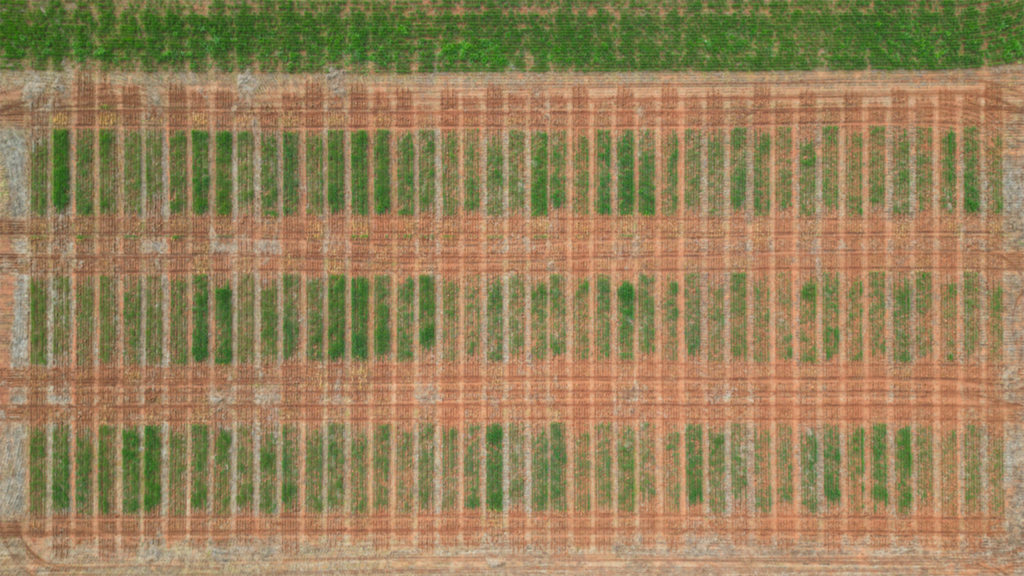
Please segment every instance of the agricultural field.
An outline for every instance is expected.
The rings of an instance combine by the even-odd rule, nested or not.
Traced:
[[[0,564],[38,570],[311,572],[566,572],[1019,573],[1023,433],[1019,393],[1024,253],[1022,2],[862,2],[855,0],[392,2],[44,3],[26,0],[0,8],[0,342]]]

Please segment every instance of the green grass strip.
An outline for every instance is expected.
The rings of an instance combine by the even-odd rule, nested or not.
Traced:
[[[463,330],[464,336],[464,356],[468,359],[476,359],[481,347],[481,319],[482,309],[480,291],[480,276],[473,275],[465,279],[465,313]]]
[[[701,315],[702,311],[700,277],[699,273],[688,273],[685,278],[684,294],[685,316],[685,327],[684,331],[688,357],[700,356],[702,335],[701,324]]]
[[[725,146],[726,133],[720,129],[715,129],[708,134],[707,152],[708,206],[707,210],[708,215],[722,215],[725,208]]]
[[[164,178],[163,163],[163,156],[164,140],[166,132],[162,130],[147,130],[145,134],[146,213],[153,216],[162,215],[163,211]]]
[[[170,362],[175,365],[185,365],[188,361],[187,314],[187,293],[188,287],[185,279],[170,279],[170,316],[169,349]],[[103,291],[101,281],[101,301]],[[102,348],[102,329],[100,344]],[[101,327],[103,323],[103,316],[101,316]]]
[[[231,511],[231,453],[233,441],[231,429],[218,429],[214,439],[213,476],[213,487],[212,502],[214,515],[224,517],[230,515]]]
[[[458,156],[459,158],[459,133],[453,129],[442,132],[441,147],[441,156],[442,214],[447,215],[455,215],[458,211],[460,200],[459,196],[460,178]]]
[[[612,446],[613,436],[611,424],[601,423],[596,425],[595,460],[596,502],[598,510],[608,511],[612,509],[614,495],[612,474],[613,464]]]
[[[980,353],[981,334],[980,301],[981,293],[980,280],[978,272],[965,272],[963,288],[963,340],[964,354],[967,359],[972,359]]]
[[[817,181],[816,175],[817,157],[816,143],[813,139],[800,142],[799,149],[799,207],[801,216],[811,216],[815,214],[817,209],[816,185]]]
[[[595,335],[598,357],[603,359],[611,357],[611,283],[609,277],[601,275],[597,277],[596,286]]]
[[[526,207],[525,176],[526,149],[525,142],[525,133],[521,130],[511,130],[508,134],[508,199],[509,211],[514,213],[523,211]]]
[[[369,133],[365,130],[351,131],[350,170],[352,193],[352,212],[358,215],[368,215],[369,208]]]
[[[686,471],[687,503],[692,506],[702,504],[704,500],[704,454],[703,427],[699,424],[686,424]]]
[[[524,353],[525,343],[526,305],[526,290],[523,278],[518,275],[513,275],[509,280],[509,319],[509,342],[508,346],[510,359],[519,356]]]
[[[663,174],[661,197],[662,201],[662,212],[667,215],[675,215],[679,205],[679,165],[680,157],[679,136],[677,130],[666,130],[662,144],[662,157],[664,162],[662,166]]]
[[[418,164],[419,186],[419,213],[430,214],[434,209],[434,203],[436,195],[436,183],[435,179],[436,173],[436,146],[435,133],[430,130],[420,130],[419,135],[419,151]]]
[[[100,322],[99,329],[99,358],[101,364],[109,364],[115,361],[115,356],[118,333],[117,300],[116,289],[116,279],[111,276],[101,276],[99,286],[99,318]]]
[[[76,149],[75,205],[76,214],[80,216],[88,216],[94,213],[95,194],[94,183],[94,151],[96,135],[93,129],[78,129],[76,133]],[[110,160],[113,155],[106,157],[107,163],[100,167],[105,170],[110,168]],[[64,212],[55,198],[54,204],[58,213]],[[112,177],[105,171],[101,180],[107,181]],[[106,131],[109,138],[112,138],[112,131]]]
[[[509,484],[508,496],[509,508],[513,510],[521,510],[525,507],[526,489],[526,458],[525,454],[526,438],[524,425],[520,423],[509,424],[508,451],[509,468],[508,472]]]
[[[550,446],[551,450],[550,463],[550,498],[552,511],[564,513],[567,509],[567,464],[568,460],[565,428],[562,422],[553,422],[550,426],[551,434]]]
[[[965,511],[971,515],[979,514],[983,508],[981,499],[983,490],[982,475],[982,432],[978,424],[966,424],[963,442],[964,492]]]
[[[238,303],[237,322],[238,330],[237,353],[239,364],[250,364],[254,362],[256,350],[256,335],[255,331],[256,313],[255,303],[256,299],[256,283],[253,274],[242,274],[238,280]]]
[[[187,205],[187,193],[188,169],[187,164],[188,142],[188,132],[181,130],[174,130],[169,137],[169,209],[171,214],[181,214],[185,212]],[[264,172],[264,187],[267,181],[266,172]],[[266,159],[263,164],[266,166]],[[264,150],[264,159],[266,155]]]
[[[934,505],[933,501],[934,487],[934,469],[932,445],[933,439],[932,427],[928,425],[919,425],[916,430],[914,441],[916,473],[917,508],[922,511],[932,511]]]
[[[52,193],[54,212],[59,213],[65,213],[71,201],[71,170],[70,166],[71,146],[70,131],[66,129],[53,130],[53,189]],[[45,209],[36,213],[40,215],[44,214]]]
[[[195,215],[206,215],[209,210],[209,191],[210,186],[209,161],[209,132],[205,131],[194,130],[191,132],[192,142],[192,210]]]
[[[306,313],[305,317],[306,331],[306,356],[308,360],[318,362],[324,360],[324,297],[323,280],[319,278],[311,278],[306,281]]]
[[[656,505],[656,479],[655,432],[654,425],[649,422],[641,422],[638,427],[637,450],[636,455],[638,503],[641,510],[649,510]]]
[[[679,431],[671,429],[664,434],[663,451],[663,463],[664,507],[666,512],[676,513],[681,512],[683,483],[681,473],[683,464],[682,459],[682,437]]]
[[[747,474],[747,430],[745,425],[740,423],[732,423],[730,433],[730,467],[731,494],[735,506],[742,508],[746,500],[749,484]]]
[[[663,317],[662,332],[663,338],[662,353],[664,358],[669,361],[677,361],[679,356],[679,283],[672,279],[665,286],[663,306]]]
[[[911,335],[913,328],[911,324],[911,314],[913,306],[913,290],[911,282],[907,276],[896,280],[894,290],[894,306],[893,317],[894,335],[893,344],[895,361],[902,363],[908,363],[912,361],[913,353],[911,342]]]
[[[321,133],[309,131],[305,132],[306,148],[305,168],[306,172],[306,213],[310,215],[320,215],[324,213],[324,140]]]
[[[52,445],[52,511],[57,514],[63,514],[70,510],[71,484],[71,469],[70,430],[67,424],[55,424],[53,428]]]
[[[811,514],[817,514],[819,501],[817,489],[818,442],[816,432],[809,430],[802,435],[801,442],[801,500],[804,510]]]
[[[215,167],[216,171],[215,182],[215,196],[216,212],[218,216],[231,216],[233,209],[233,192],[232,188],[233,180],[232,173],[233,133],[229,131],[218,131],[215,138]]]
[[[47,436],[45,428],[36,426],[30,430],[29,451],[29,515],[39,518],[46,516],[47,480]]]
[[[503,143],[500,133],[491,133],[487,137],[486,184],[487,188],[486,209],[488,215],[493,216],[501,215],[504,211],[504,158]]]
[[[851,215],[863,215],[863,175],[862,171],[863,165],[863,135],[858,132],[851,132],[849,136],[846,147],[846,195],[847,213]]]
[[[755,427],[753,439],[753,462],[754,506],[755,510],[758,514],[765,515],[770,514],[772,507],[771,442],[771,433],[769,429],[759,427]]]
[[[551,208],[556,210],[565,206],[566,200],[566,153],[567,141],[566,130],[553,131],[550,140],[550,200]]]
[[[146,314],[145,345],[146,363],[151,366],[161,366],[163,362],[164,349],[163,342],[163,285],[161,276],[146,276]]]
[[[328,510],[335,511],[344,511],[345,491],[345,483],[346,453],[344,447],[345,428],[343,424],[337,423],[328,424],[327,435],[326,505]]]
[[[641,274],[639,278],[637,300],[639,316],[637,328],[640,354],[645,355],[653,354],[656,348],[655,337],[655,313],[654,280],[653,276]]]
[[[636,510],[637,491],[636,482],[636,458],[637,444],[636,433],[633,427],[629,425],[620,426],[617,448],[618,462],[618,511],[632,512]]]
[[[988,494],[989,510],[990,514],[998,518],[1005,517],[1005,489],[1004,484],[1005,458],[1005,441],[1001,431],[989,429],[988,442],[988,469],[989,489]]]
[[[415,506],[414,498],[416,484],[414,474],[415,453],[414,448],[414,433],[411,429],[403,427],[397,430],[396,441],[396,508],[398,513],[402,515],[411,515]]]
[[[301,280],[297,274],[284,274],[282,284],[283,291],[282,316],[282,356],[285,361],[293,359],[298,352],[300,340],[300,320],[299,322]]]
[[[822,349],[825,360],[831,360],[839,355],[840,331],[840,292],[839,275],[835,273],[825,273],[823,278],[822,289],[823,342]]]
[[[486,502],[487,510],[499,512],[503,510],[504,504],[503,477],[504,475],[503,464],[504,466],[503,453],[504,430],[500,423],[487,425],[486,434]]]
[[[329,130],[327,137],[327,200],[331,215],[342,212],[345,206],[345,178],[346,164],[345,143],[344,132],[339,130]]]
[[[116,445],[116,432],[113,426],[101,425],[99,429],[97,463],[97,486],[96,484],[98,514],[102,516],[108,516],[117,512],[117,492],[115,486],[117,460]]]
[[[208,425],[202,424],[192,424],[191,429],[191,453],[192,457],[191,470],[191,491],[190,506],[193,511],[206,511],[208,503],[209,481],[210,481],[208,468],[210,444]]]
[[[284,131],[282,137],[282,213],[286,216],[298,214],[300,193],[299,133],[292,131]]]
[[[379,358],[391,356],[391,307],[390,303],[391,285],[391,277],[386,275],[377,275],[374,282],[374,355]]]
[[[957,311],[958,285],[954,282],[942,286],[941,295],[941,313],[940,326],[943,350],[942,355],[947,362],[956,362],[958,358],[958,346],[959,342],[957,334]]]
[[[198,363],[205,362],[209,356],[209,283],[207,275],[194,275],[192,283],[192,315],[193,319],[192,330],[192,360]]]
[[[769,214],[771,201],[769,188],[770,184],[770,161],[771,139],[770,133],[763,131],[756,131],[754,135],[753,152],[753,208],[755,216],[765,216]]]
[[[434,468],[435,456],[435,429],[433,424],[427,423],[421,423],[419,427],[418,458],[418,479],[417,483],[419,510],[426,512],[433,512],[433,501],[435,472]]]
[[[957,148],[957,136],[954,130],[947,130],[942,136],[940,144],[940,205],[942,210],[947,213],[954,213],[957,204],[956,197],[957,168],[956,164]]]
[[[885,184],[886,179],[885,170],[885,159],[886,155],[885,144],[885,126],[871,126],[869,130],[868,151],[868,180],[869,200],[872,207],[881,209],[884,205],[886,191]]]
[[[436,309],[435,280],[432,275],[420,275],[419,280],[419,344],[425,350],[432,350],[436,341]]]
[[[557,357],[565,354],[567,343],[567,330],[566,317],[567,311],[565,291],[566,282],[562,275],[550,275],[550,348],[552,357]]]
[[[143,301],[142,282],[138,276],[133,275],[123,277],[123,293],[124,297],[123,306],[124,334],[124,360],[127,365],[140,365],[142,360],[143,328],[142,323]]]
[[[93,480],[92,474],[94,458],[94,449],[91,431],[86,429],[76,431],[75,446],[75,512],[80,516],[90,516],[93,512]]]
[[[939,467],[941,476],[941,510],[943,515],[956,516],[959,512],[959,493],[958,488],[959,484],[960,470],[958,459],[958,441],[956,429],[949,429],[942,434],[940,445],[941,454]]]
[[[277,434],[271,429],[263,432],[260,445],[260,512],[267,515],[277,513]]]
[[[531,296],[531,327],[532,355],[534,360],[543,360],[547,357],[548,345],[548,336],[547,332],[548,326],[547,318],[548,310],[548,288],[546,283],[542,281],[534,285]]]
[[[330,360],[338,360],[344,358],[346,339],[346,277],[342,275],[331,275],[328,279],[328,324],[327,328],[328,336],[328,356]]]
[[[450,428],[446,430],[442,428],[441,441],[441,511],[455,511],[458,505],[459,475],[458,457],[459,453],[459,432],[457,428]]]
[[[479,509],[481,505],[481,453],[480,442],[481,426],[475,425],[467,425],[463,440],[464,445],[463,454],[463,503],[464,509],[471,510]]]
[[[792,204],[793,190],[793,177],[792,156],[793,152],[792,127],[778,127],[776,131],[776,180],[775,185],[776,205],[779,211],[788,211]]]
[[[841,449],[839,428],[835,425],[827,424],[824,429],[823,444],[824,484],[824,500],[829,507],[839,505],[841,500]]]
[[[751,285],[753,305],[753,322],[751,338],[751,357],[755,362],[763,364],[769,361],[771,303],[769,281],[767,277],[753,280]]]
[[[911,159],[910,142],[908,130],[904,128],[896,128],[894,135],[892,165],[893,163],[893,213],[902,215],[909,214],[911,202],[910,195],[910,163]]]
[[[141,188],[142,182],[143,161],[142,138],[141,133],[136,130],[127,130],[124,134],[124,213],[134,215],[142,215],[142,192]],[[102,156],[102,139],[101,141],[101,158]]]
[[[778,485],[778,499],[781,504],[792,504],[794,500],[794,468],[793,445],[793,428],[788,424],[779,423],[777,429],[777,446],[776,461]]]
[[[822,190],[824,211],[833,213],[838,210],[839,202],[839,128],[835,126],[824,126],[823,131],[822,174]]]
[[[376,214],[387,214],[391,208],[391,181],[390,170],[391,134],[389,130],[377,130],[374,136],[374,206]]]
[[[475,129],[465,131],[463,138],[464,142],[463,153],[463,170],[465,178],[464,185],[464,210],[474,212],[480,209],[481,196],[480,171],[479,165],[480,161],[480,131]]]
[[[44,133],[33,142],[30,159],[31,171],[30,205],[32,214],[38,216],[46,216],[49,201],[49,184],[50,170],[55,168],[50,163],[50,149],[51,141],[47,134]]]
[[[684,203],[688,210],[699,212],[701,208],[702,137],[700,130],[686,129],[684,136],[684,158],[685,180]]]
[[[282,472],[281,487],[281,506],[282,512],[296,512],[299,505],[299,475],[298,458],[299,442],[297,424],[284,424],[282,428],[282,435],[281,468]]]
[[[415,213],[415,146],[413,133],[407,132],[399,137],[397,145],[397,174],[396,191],[397,211],[399,215],[411,215]]]
[[[254,446],[252,429],[247,426],[239,426],[236,431],[237,452],[236,461],[237,486],[236,505],[239,513],[246,514],[252,511],[255,500]]]
[[[548,215],[548,136],[546,132],[531,132],[531,187],[530,191],[531,213],[534,217]]]
[[[871,495],[876,511],[887,506],[889,499],[887,481],[888,476],[887,441],[887,425],[883,423],[872,425],[871,432]]]
[[[915,344],[917,357],[924,359],[931,357],[933,346],[932,330],[933,326],[932,299],[932,272],[921,271],[916,273],[915,284],[916,293],[915,298],[917,325]]]
[[[533,511],[544,512],[548,510],[549,500],[550,458],[550,441],[546,427],[540,425],[539,430],[534,429],[532,440],[532,465],[531,469],[532,475],[532,505]]]
[[[261,288],[260,312],[261,316],[261,332],[260,337],[262,362],[266,364],[272,364],[277,362],[279,350],[278,337],[278,314],[279,306],[278,289],[275,283],[269,282]]]
[[[869,305],[868,314],[869,320],[870,348],[871,358],[878,360],[884,360],[886,353],[885,309],[886,303],[885,291],[886,285],[885,272],[870,272],[869,277]]]
[[[989,300],[988,335],[988,342],[989,348],[987,361],[996,365],[1003,360],[1003,342],[1004,338],[1003,317],[1003,288],[999,279],[990,279]]]
[[[987,208],[991,214],[1002,214],[1004,205],[1003,186],[1003,151],[1002,136],[999,131],[990,136],[986,152],[987,165],[986,186],[986,194]]]
[[[612,165],[611,154],[612,145],[611,132],[607,130],[598,130],[596,134],[596,167],[597,173],[595,199],[595,212],[600,215],[607,215],[611,214],[612,199],[611,184]]]
[[[187,448],[187,437],[184,429],[178,429],[172,428],[168,440],[168,515],[181,517],[185,515],[187,508]]]
[[[93,345],[95,341],[95,328],[94,324],[95,312],[95,282],[92,276],[79,276],[76,280],[76,321],[77,365],[81,367],[91,366],[93,362]]]
[[[591,509],[591,493],[590,489],[592,473],[591,468],[590,448],[591,444],[589,432],[584,431],[577,434],[574,446],[574,473],[573,484],[574,510],[588,513]]]
[[[726,476],[727,472],[725,451],[726,447],[726,435],[723,429],[709,429],[708,467],[709,505],[710,511],[716,515],[723,515],[726,509],[726,489],[727,485]]]
[[[896,431],[895,462],[896,482],[895,486],[896,492],[896,503],[899,514],[904,515],[912,513],[913,495],[912,487],[913,459],[912,434],[910,427],[902,427]]]
[[[352,349],[351,353],[353,358],[364,360],[368,358],[369,352],[369,322],[370,312],[369,307],[370,283],[368,278],[352,278],[352,322],[351,327]]]
[[[866,436],[864,428],[857,427],[848,431],[848,450],[849,504],[851,511],[858,512],[864,510],[865,504],[867,483],[866,478]]]
[[[232,363],[233,357],[233,341],[232,290],[230,284],[227,283],[215,289],[216,346],[215,355],[215,363],[221,365],[228,365]]]
[[[162,501],[162,468],[163,454],[162,431],[160,425],[146,425],[144,429],[143,497],[143,510],[148,515],[159,514]]]
[[[583,279],[578,282],[573,297],[573,324],[574,358],[578,360],[587,360],[590,355],[590,313],[589,309],[590,293],[590,284],[588,280]]]
[[[735,359],[746,359],[748,350],[747,331],[747,273],[731,273],[730,278],[730,310],[729,315],[731,356]]]
[[[236,200],[240,213],[250,214],[252,204],[255,198],[255,141],[253,133],[249,131],[242,131],[237,134],[237,167]]]
[[[864,329],[863,316],[864,310],[863,306],[864,286],[862,279],[858,278],[851,282],[847,294],[848,307],[847,314],[847,340],[848,360],[858,362],[864,360]]]
[[[812,277],[801,287],[800,294],[800,361],[804,363],[813,363],[817,361],[817,344],[816,340],[817,318],[817,297],[818,291],[817,284]]]
[[[638,192],[639,214],[644,215],[654,215],[656,203],[655,180],[655,148],[653,132],[649,130],[643,130],[639,136],[638,183]]]
[[[746,128],[736,127],[731,130],[730,141],[730,166],[731,170],[730,181],[730,201],[733,211],[744,211],[746,202],[747,174],[747,162],[746,158],[747,142],[747,135]]]
[[[396,347],[398,360],[404,362],[410,361],[414,358],[413,344],[416,336],[414,322],[415,278],[409,277],[398,284],[397,290]]]
[[[52,279],[53,299],[53,360],[56,365],[66,365],[70,364],[72,336],[72,320],[71,307],[72,303],[71,280],[69,276],[57,276]]]
[[[963,171],[964,187],[964,212],[969,213],[978,213],[981,209],[980,160],[979,128],[975,126],[965,126],[963,134],[963,157],[964,167]]]
[[[933,182],[933,132],[931,127],[916,127],[915,155],[916,173],[913,187],[920,212],[932,210],[934,201]]]
[[[723,362],[725,353],[725,331],[726,321],[725,298],[725,288],[720,285],[709,287],[708,310],[708,359],[713,362]]]

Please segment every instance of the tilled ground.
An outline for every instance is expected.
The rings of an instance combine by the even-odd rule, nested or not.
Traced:
[[[1019,66],[990,70],[923,74],[823,73],[744,75],[328,77],[3,74],[1,127],[26,135],[22,173],[5,168],[0,226],[0,339],[0,394],[7,465],[0,516],[10,559],[113,572],[148,558],[197,558],[210,548],[243,563],[254,546],[283,571],[313,570],[326,560],[396,572],[427,570],[456,551],[465,570],[514,569],[531,549],[615,572],[628,557],[655,571],[697,556],[708,570],[730,573],[754,565],[781,571],[812,570],[801,554],[842,571],[865,572],[867,564],[958,574],[982,557],[993,571],[1019,569],[1020,347],[1022,142]],[[376,562],[385,549],[403,554],[385,567]],[[477,566],[476,554],[503,559]]]

